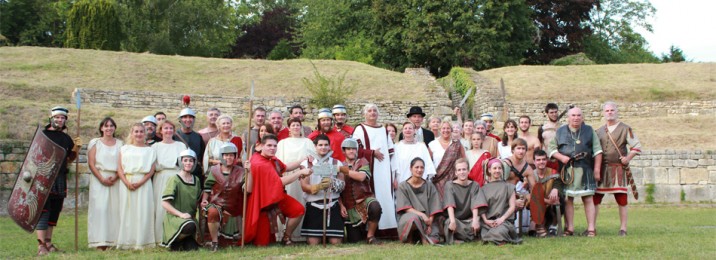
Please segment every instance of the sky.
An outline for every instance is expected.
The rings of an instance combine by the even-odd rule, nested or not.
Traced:
[[[641,33],[649,43],[650,50],[659,57],[664,53],[668,53],[671,45],[678,47],[682,50],[688,59],[697,62],[716,62],[716,1],[712,0],[650,0],[651,4],[657,9],[655,16],[651,20],[654,32],[652,33],[640,29]]]

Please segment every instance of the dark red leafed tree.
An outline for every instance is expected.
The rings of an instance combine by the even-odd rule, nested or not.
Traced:
[[[527,4],[534,10],[533,15],[533,19],[539,31],[538,36],[534,39],[537,44],[536,48],[529,50],[525,63],[530,64],[546,64],[555,59],[583,51],[582,40],[585,37],[591,35],[592,31],[588,24],[590,16],[590,11],[598,5],[598,0],[571,0],[567,1],[557,0],[527,0]]]

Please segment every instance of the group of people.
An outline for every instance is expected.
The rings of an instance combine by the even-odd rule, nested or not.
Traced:
[[[194,132],[195,112],[189,107],[182,109],[175,124],[160,112],[132,125],[125,141],[115,138],[116,123],[109,117],[99,123],[100,137],[90,140],[88,147],[88,163],[92,174],[88,215],[88,246],[98,248],[139,249],[162,245],[174,250],[192,250],[204,243],[214,251],[224,245],[246,243],[262,246],[278,241],[287,246],[304,240],[309,244],[365,241],[370,244],[381,244],[379,239],[397,239],[406,243],[449,244],[478,240],[497,244],[520,243],[523,229],[538,237],[574,234],[574,197],[583,200],[588,226],[583,235],[596,236],[596,215],[604,194],[614,194],[619,207],[621,222],[620,235],[626,235],[628,189],[635,189],[628,166],[631,159],[640,153],[641,145],[629,126],[619,121],[616,103],[608,102],[602,106],[606,124],[596,130],[584,122],[581,109],[569,107],[567,125],[561,125],[557,104],[547,104],[544,111],[547,118],[535,134],[530,133],[531,119],[525,116],[505,121],[501,137],[495,134],[492,114],[484,114],[476,121],[462,120],[460,110],[456,108],[457,121],[432,117],[424,128],[425,114],[420,107],[411,107],[399,132],[394,124],[379,124],[380,111],[376,105],[368,104],[362,109],[364,121],[352,127],[347,121],[347,109],[342,105],[318,110],[315,127],[304,126],[303,107],[290,107],[287,121],[281,111],[267,111],[260,107],[253,110],[250,128],[238,137],[233,131],[233,119],[214,108],[207,110],[208,127]],[[44,254],[56,248],[51,242],[51,231],[58,218],[49,200],[38,228],[39,253]],[[61,133],[67,118],[67,108],[52,109],[51,123],[46,130]],[[80,140],[65,139],[68,151],[82,145]],[[566,216],[564,229],[557,230],[562,215]],[[63,176],[54,185],[62,190]]]

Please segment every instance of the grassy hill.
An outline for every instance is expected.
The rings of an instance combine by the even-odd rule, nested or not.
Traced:
[[[489,79],[493,82],[499,82],[500,78],[504,78],[508,100],[524,100],[528,99],[544,101],[555,100],[568,100],[572,101],[591,100],[614,100],[627,102],[650,101],[695,100],[716,100],[716,63],[668,63],[666,64],[635,64],[552,66],[521,66],[507,67],[478,72],[478,74]]]
[[[37,123],[46,123],[49,108],[58,104],[73,108],[70,97],[73,88],[152,91],[174,93],[246,96],[252,79],[256,83],[256,96],[308,96],[301,82],[302,78],[312,78],[313,68],[308,60],[269,61],[257,60],[218,59],[86,50],[26,47],[0,47],[0,54],[0,120],[0,139],[29,140]],[[474,72],[496,83],[504,77],[509,101],[516,102],[531,100],[552,101],[600,101],[611,99],[619,102],[677,100],[716,100],[716,63],[684,63],[679,64],[649,64],[570,66],[517,66]],[[425,98],[424,92],[414,90],[423,88],[426,84],[406,74],[377,68],[357,62],[325,60],[312,61],[321,73],[328,76],[346,73],[346,83],[358,87],[352,98],[387,100],[420,100]],[[710,120],[688,117],[669,117],[628,119],[648,149],[716,149],[716,141],[703,139],[706,129],[716,129],[716,122],[711,114]],[[157,111],[151,110],[114,109],[85,104],[82,111],[82,135],[86,140],[97,135],[97,123],[105,116],[113,116],[119,123],[118,135],[123,135],[127,124]],[[206,124],[204,116],[199,114],[196,126],[202,127]],[[237,128],[247,125],[246,119],[238,118]],[[73,128],[76,112],[72,111],[69,126]]]

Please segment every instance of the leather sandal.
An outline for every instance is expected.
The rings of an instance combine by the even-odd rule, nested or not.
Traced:
[[[38,244],[38,249],[37,256],[44,256],[49,254],[49,252],[45,245],[41,244],[39,246]]]
[[[627,236],[627,231],[624,230],[620,230],[618,234],[620,236]]]
[[[290,235],[291,234],[285,234],[282,239],[282,244],[285,246],[290,246],[294,245],[294,242],[291,240]]]
[[[574,235],[574,232],[570,230],[564,230],[563,235],[563,237],[572,236]]]
[[[49,252],[60,253],[65,252],[63,251],[58,248],[53,244],[50,244],[49,248],[48,246],[47,248]]]
[[[535,236],[539,238],[543,238],[547,237],[547,230],[543,227],[537,227],[535,231]]]
[[[591,231],[589,230],[586,231],[586,236],[589,237],[596,237],[596,231],[594,230]]]
[[[372,237],[368,237],[367,240],[367,244],[377,245],[381,245],[383,243],[375,237],[374,236]]]

